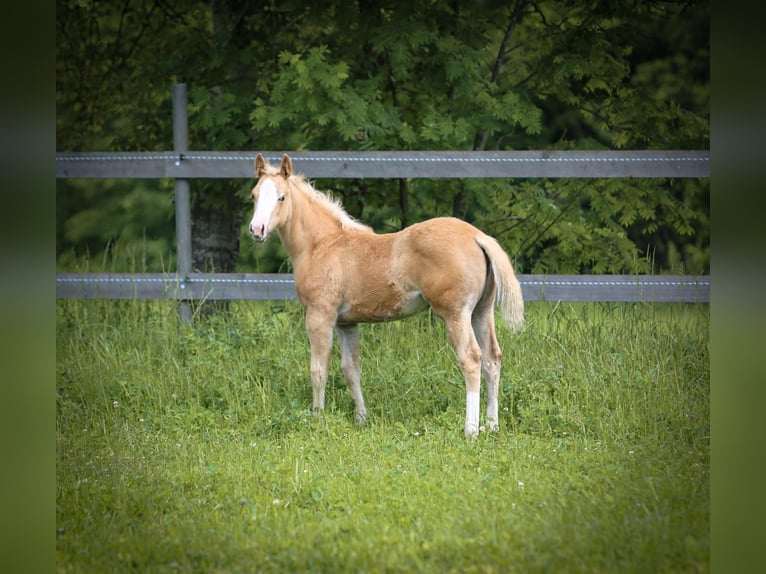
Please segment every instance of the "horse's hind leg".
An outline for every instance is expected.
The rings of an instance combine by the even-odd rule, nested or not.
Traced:
[[[360,383],[361,376],[360,359],[360,331],[358,325],[352,325],[350,326],[337,326],[336,328],[341,354],[341,365],[344,377],[355,403],[355,418],[358,423],[363,423],[366,418],[366,409]]]
[[[464,376],[466,388],[466,404],[465,437],[470,438],[476,438],[479,432],[480,398],[480,384],[482,357],[482,353],[471,324],[470,312],[465,310],[455,314],[437,312],[443,319],[452,345],[456,353]]]
[[[499,429],[498,406],[499,383],[502,353],[497,340],[495,331],[493,301],[491,297],[487,305],[483,300],[477,307],[472,317],[472,327],[481,350],[482,356],[481,366],[487,390],[487,404],[486,421],[489,431],[495,431]]]

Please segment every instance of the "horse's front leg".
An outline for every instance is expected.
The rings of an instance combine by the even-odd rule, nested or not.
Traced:
[[[360,353],[360,331],[358,325],[336,326],[341,355],[341,365],[344,376],[350,392],[355,402],[355,418],[358,424],[364,423],[366,418],[366,410],[360,382],[361,376]]]
[[[333,326],[334,318],[328,318],[325,314],[314,311],[308,309],[306,317],[306,328],[310,343],[311,353],[310,372],[313,394],[313,412],[316,417],[325,409],[325,390],[328,374],[332,348]]]

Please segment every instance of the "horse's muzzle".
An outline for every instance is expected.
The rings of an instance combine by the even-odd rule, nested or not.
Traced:
[[[261,225],[260,227],[256,227],[251,223],[249,227],[249,230],[252,237],[260,241],[265,241],[267,235],[265,225]]]

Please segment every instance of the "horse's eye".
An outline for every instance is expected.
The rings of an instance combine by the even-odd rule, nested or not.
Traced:
[[[286,195],[282,194],[284,195],[279,196],[278,199],[279,202],[284,202]]]

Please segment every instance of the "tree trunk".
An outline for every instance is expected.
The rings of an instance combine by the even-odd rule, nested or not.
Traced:
[[[399,185],[399,199],[401,214],[401,228],[403,229],[409,225],[409,200],[408,181],[403,178],[398,179]]]
[[[207,201],[205,197],[194,197],[192,201],[192,265],[195,272],[216,273],[224,273],[235,272],[239,248],[239,213],[233,204],[234,195],[232,192],[232,198],[227,200],[221,196],[217,197],[215,203]],[[225,200],[227,205],[221,205]]]
[[[458,189],[453,198],[452,216],[461,219],[466,219],[468,208],[467,202],[468,200],[464,182],[462,180],[458,182]]]
[[[235,181],[219,181],[199,182],[192,188],[191,207],[192,231],[192,268],[194,272],[211,273],[235,273],[238,258],[241,220],[241,203],[236,193],[239,183]],[[212,41],[214,48],[221,51],[225,50],[242,18],[244,12],[224,0],[213,0],[210,5],[212,21]],[[228,310],[228,301],[206,301],[200,305],[198,312],[200,317],[207,317],[219,311]],[[217,97],[223,93],[221,86],[211,86],[211,92]],[[206,138],[203,130],[202,138]]]
[[[191,209],[192,225],[192,268],[194,272],[213,273],[230,273],[236,271],[239,249],[241,215],[234,185],[226,185],[230,182],[215,182],[212,189],[192,193]],[[218,311],[226,310],[228,306],[227,301],[207,301],[200,307],[201,316],[209,316]]]

